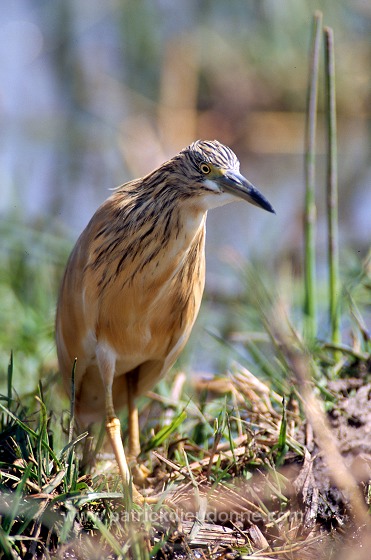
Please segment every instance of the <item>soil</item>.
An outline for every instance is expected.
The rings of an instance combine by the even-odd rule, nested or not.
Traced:
[[[198,474],[196,493],[191,482],[180,486],[171,498],[181,520],[193,515],[193,523],[183,522],[177,528],[178,539],[172,546],[170,541],[157,557],[166,560],[175,557],[184,559],[199,558],[250,558],[249,553],[257,557],[328,560],[332,558],[344,560],[365,560],[371,558],[371,535],[369,527],[357,527],[353,522],[348,499],[333,483],[324,459],[318,448],[310,426],[304,422],[297,437],[305,447],[304,457],[290,451],[286,454],[283,466],[276,472],[267,473],[266,469],[257,468],[249,480],[241,479],[236,472],[232,485],[223,483],[212,486]],[[367,504],[371,477],[371,383],[367,383],[361,378],[348,378],[329,382],[327,389],[335,396],[335,402],[328,414],[329,423],[338,442],[339,449],[350,472],[357,481]],[[282,477],[280,490],[287,500],[287,508],[282,512],[282,497],[278,495],[276,480],[278,476]]]

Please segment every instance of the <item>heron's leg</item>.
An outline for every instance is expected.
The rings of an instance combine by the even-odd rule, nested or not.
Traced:
[[[98,365],[102,377],[105,393],[106,428],[110,441],[119,469],[125,491],[129,491],[131,477],[121,437],[121,426],[120,421],[117,417],[114,409],[112,393],[113,382],[115,371],[116,356],[110,347],[105,345],[98,345],[96,353]],[[133,484],[132,490],[133,492],[133,500],[138,503],[144,500]]]
[[[81,463],[81,469],[83,473],[88,472],[91,468],[94,463],[95,458],[94,454],[93,443],[94,441],[92,424],[89,424],[86,429],[88,433],[87,437],[84,440],[82,456]]]
[[[136,370],[126,373],[127,400],[128,404],[128,456],[132,459],[137,458],[141,450],[140,446],[139,423],[138,409],[135,403],[135,398],[136,392],[138,371]]]
[[[143,484],[149,473],[149,471],[142,465],[138,465],[137,458],[141,451],[140,442],[139,420],[138,409],[135,403],[135,399],[138,380],[139,369],[136,369],[126,374],[126,381],[128,405],[128,459],[133,475],[134,480],[138,484]]]

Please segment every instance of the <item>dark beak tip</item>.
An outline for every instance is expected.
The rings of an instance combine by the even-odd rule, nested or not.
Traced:
[[[220,177],[219,181],[223,189],[237,196],[246,200],[260,208],[265,210],[276,215],[276,212],[271,204],[260,191],[243,176],[238,173],[234,173],[230,172]]]
[[[276,214],[276,212],[272,205],[271,204],[266,198],[261,195],[260,194],[260,199],[256,201],[257,206],[271,213]]]

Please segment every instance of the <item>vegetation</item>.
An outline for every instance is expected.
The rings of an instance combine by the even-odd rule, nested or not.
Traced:
[[[219,352],[235,359],[226,372],[206,382],[192,376],[187,382],[179,368],[160,383],[155,392],[141,400],[143,460],[151,472],[143,494],[160,496],[159,504],[139,507],[123,499],[121,483],[113,468],[105,472],[102,459],[91,472],[83,472],[79,461],[86,434],[71,435],[69,404],[63,396],[58,380],[53,339],[54,302],[68,250],[59,232],[45,236],[41,227],[16,226],[10,221],[3,221],[1,235],[9,244],[1,253],[0,299],[2,303],[0,353],[4,371],[1,401],[0,470],[0,546],[3,558],[165,558],[333,558],[341,552],[350,558],[356,536],[358,559],[367,547],[369,526],[367,507],[371,493],[367,476],[358,478],[344,464],[327,424],[343,415],[346,427],[360,421],[343,400],[356,398],[369,381],[371,340],[365,324],[370,288],[371,253],[361,261],[351,256],[339,272],[336,250],[329,260],[329,288],[316,277],[313,245],[306,243],[305,260],[312,268],[309,284],[282,266],[268,270],[259,263],[239,265],[244,288],[240,296],[217,304],[233,310],[233,320],[212,334]],[[329,244],[333,248],[336,235],[336,197],[331,190]],[[329,187],[334,189],[334,146],[329,141]],[[206,298],[200,323],[206,325],[215,302]],[[327,317],[325,329],[318,330],[314,316]],[[332,61],[330,34],[326,29],[327,61]],[[334,141],[333,114],[328,110],[329,135]],[[318,67],[312,72],[309,90],[313,91],[313,80],[318,80]],[[308,113],[309,125],[312,131],[316,112]],[[329,99],[334,84],[328,79]],[[313,318],[308,331],[307,313]]]

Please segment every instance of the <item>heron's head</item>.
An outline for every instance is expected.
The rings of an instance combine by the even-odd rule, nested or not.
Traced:
[[[239,172],[240,166],[239,160],[231,149],[217,141],[208,141],[198,140],[180,152],[175,158],[180,166],[177,172],[181,171],[188,186],[188,192],[204,199],[207,207],[211,208],[225,204],[239,198],[247,201],[270,212],[275,213],[274,209],[267,199]]]

